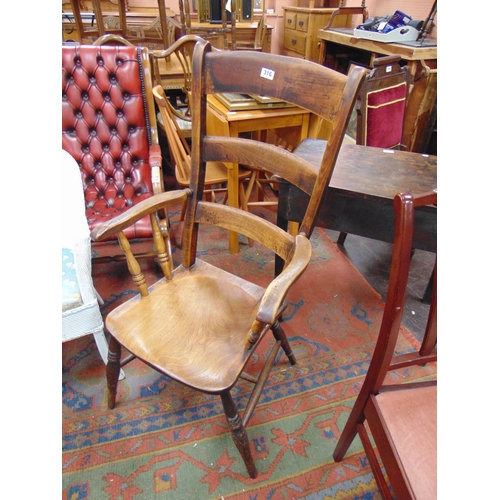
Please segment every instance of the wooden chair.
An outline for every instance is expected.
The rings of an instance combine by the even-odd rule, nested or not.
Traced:
[[[180,19],[182,28],[181,29],[182,36],[191,34],[198,35],[217,46],[221,37],[222,39],[222,46],[218,48],[225,50],[235,50],[236,46],[235,25],[236,27],[236,7],[235,0],[230,0],[231,14],[229,22],[227,19],[227,11],[226,6],[227,0],[221,0],[221,26],[212,25],[208,27],[202,26],[192,26],[189,2],[191,0],[179,0]]]
[[[92,44],[96,46],[108,45],[115,46],[134,46],[134,44],[119,35],[112,34],[108,33],[108,34],[103,35],[96,39]]]
[[[153,90],[153,94],[161,116],[166,136],[171,157],[175,167],[175,175],[177,182],[180,187],[187,187],[190,185],[191,173],[191,150],[184,135],[184,131],[178,125],[177,117],[174,112],[174,108],[170,103],[161,86],[157,85]],[[204,191],[205,195],[210,195],[210,199],[215,202],[217,198],[215,194],[221,191],[225,191],[226,195],[223,201],[225,202],[227,198],[227,188],[221,188],[221,185],[227,185],[228,179],[228,170],[225,164],[221,161],[207,162],[204,183]],[[240,197],[242,208],[248,210],[246,202],[247,197],[243,183],[244,180],[249,180],[253,173],[245,168],[239,168],[240,190]],[[181,220],[184,220],[185,206],[184,204],[181,215]]]
[[[236,42],[235,49],[238,50],[245,50],[264,51],[264,43],[266,39],[267,35],[267,27],[266,16],[264,12],[263,12],[262,16],[258,22],[253,45],[249,45],[244,42],[237,40],[237,32],[235,31]]]
[[[374,59],[373,68],[367,76],[360,90],[356,105],[356,144],[387,149],[407,150],[406,146],[402,142],[406,105],[408,100],[410,84],[410,74],[406,66],[400,66],[401,56],[387,56]],[[343,245],[347,236],[345,232],[340,232],[337,243]]]
[[[196,44],[193,61],[193,143],[190,187],[157,195],[95,229],[91,235],[96,241],[118,235],[141,295],[124,303],[108,314],[105,325],[111,334],[107,370],[110,409],[115,407],[119,370],[128,360],[120,361],[121,346],[161,373],[196,390],[220,396],[231,434],[251,477],[256,478],[257,472],[245,428],[257,403],[277,355],[282,348],[291,364],[297,363],[279,319],[285,306],[286,293],[305,269],[311,256],[311,246],[308,240],[323,192],[328,183],[362,76],[362,69],[356,69],[347,77],[309,61],[256,52],[212,51],[209,42]],[[333,119],[336,125],[319,172],[313,166],[281,148],[250,139],[206,136],[207,94],[220,91],[245,92],[273,96],[295,102]],[[211,161],[236,162],[267,170],[303,187],[311,196],[300,234],[294,237],[274,224],[246,211],[203,200],[205,184],[206,163]],[[207,263],[196,256],[198,238],[205,225],[214,225],[243,234],[269,248],[286,261],[284,270],[277,278],[269,277],[269,286],[263,287]],[[182,238],[183,263],[171,273],[162,238],[157,236],[158,250],[165,277],[148,288],[137,262],[130,253],[124,232],[126,227],[148,214],[158,236],[155,212],[171,204],[185,201],[187,206]],[[271,330],[275,342],[257,377],[248,375],[245,368],[258,345]],[[243,416],[239,415],[230,392],[240,377],[255,384]]]
[[[167,62],[173,59],[180,64],[183,73],[184,83],[181,89],[186,105],[182,110],[175,105],[170,105],[170,108],[177,121],[177,126],[182,130],[185,137],[191,137],[191,111],[190,100],[192,80],[192,61],[194,46],[199,41],[205,40],[197,35],[189,34],[182,37],[165,50],[158,52],[150,52],[149,55],[151,64],[153,85],[162,85],[160,65],[163,62]],[[158,124],[162,125],[161,116],[159,116]]]
[[[139,202],[163,191],[162,159],[159,143],[151,85],[148,49],[125,45],[119,46],[102,45],[98,46],[76,45],[62,47],[62,147],[71,154],[80,166],[82,185],[85,195],[87,220],[91,230],[105,220],[128,210]],[[146,256],[152,248],[152,227],[147,218],[138,221],[125,232],[135,245],[142,245]],[[105,243],[93,244],[94,257],[115,257],[120,251],[115,237]],[[160,226],[167,245],[170,250],[168,217],[166,213],[160,217]]]
[[[398,194],[394,200],[396,219],[395,239],[389,287],[378,339],[366,377],[334,452],[333,457],[337,462],[342,460],[357,433],[364,447],[380,491],[385,499],[392,498],[367,431],[366,424],[368,425],[392,489],[392,493],[397,499],[437,498],[436,473],[436,419],[437,380],[427,382],[391,384],[387,376],[388,372],[402,369],[409,366],[437,362],[437,327],[436,268],[434,273],[433,294],[426,331],[418,351],[399,355],[395,353],[405,300],[411,256],[414,213],[416,207],[437,203],[437,192],[422,195]]]
[[[146,46],[148,45],[168,47],[174,40],[174,26],[169,18],[165,17],[165,0],[158,0],[159,17],[153,20],[149,26],[144,27],[127,25],[127,20],[128,2],[125,0],[117,0],[111,3],[117,4],[118,12],[118,16],[103,15],[101,0],[91,0],[92,7],[95,17],[96,25],[88,28],[84,29],[82,20],[81,11],[85,6],[80,0],[70,0],[71,7],[74,17],[76,29],[78,33],[78,41],[84,44],[92,44],[97,38],[107,34],[119,35],[128,40],[136,45]],[[151,36],[152,31],[156,31],[155,35]]]
[[[365,5],[365,0],[363,0],[360,6],[343,6],[344,1],[340,2],[343,4],[339,8],[332,12],[328,23],[324,29],[328,29],[338,27],[347,27],[351,25],[353,16],[361,16],[362,22],[366,21],[368,17],[368,13],[367,9]]]

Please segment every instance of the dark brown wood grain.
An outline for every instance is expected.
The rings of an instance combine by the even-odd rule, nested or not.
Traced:
[[[387,150],[356,145],[344,145],[340,151],[336,166],[325,193],[315,222],[317,226],[388,242],[392,242],[394,237],[394,221],[393,198],[398,192],[407,191],[418,193],[430,191],[437,188],[437,157],[402,151]],[[308,196],[295,186],[282,182],[280,189],[278,212],[278,225],[286,230],[290,221],[301,222]],[[427,206],[416,209],[414,236],[414,248],[435,252],[437,237],[437,207]],[[307,139],[294,152],[317,167],[326,146],[326,141]],[[280,270],[279,258],[277,259],[276,272]]]

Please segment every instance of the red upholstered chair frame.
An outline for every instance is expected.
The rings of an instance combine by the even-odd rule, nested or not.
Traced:
[[[436,408],[437,379],[410,383],[391,383],[391,377],[386,374],[414,365],[422,365],[437,362],[437,272],[434,268],[433,293],[425,334],[418,350],[409,353],[397,354],[397,344],[405,302],[412,248],[414,213],[416,207],[437,204],[437,192],[414,196],[408,193],[395,196],[396,227],[389,287],[379,334],[371,362],[365,379],[334,452],[333,457],[336,462],[342,460],[356,435],[360,437],[382,496],[386,499],[396,498],[401,499],[424,498],[436,498],[437,492],[436,450],[437,414]],[[392,488],[391,494],[379,462],[378,455],[382,461],[387,476]],[[377,449],[376,453],[368,434],[369,427]]]
[[[407,150],[406,146],[401,143],[405,116],[406,104],[408,99],[410,75],[408,68],[399,66],[400,56],[386,56],[374,59],[374,66],[370,73],[366,76],[357,98],[356,107],[357,118],[356,125],[356,144],[387,149],[398,149]],[[340,232],[337,242],[340,246],[344,244],[348,233]]]
[[[375,147],[397,149],[407,149],[401,144],[406,106],[409,90],[409,73],[406,68],[399,65],[400,56],[388,56],[375,59],[373,68],[366,78],[361,90],[356,107],[357,113],[357,135],[356,140],[357,144]]]
[[[75,45],[62,47],[62,147],[74,157],[80,167],[86,205],[86,216],[91,230],[101,223],[114,217],[143,200],[163,191],[161,165],[161,156],[151,89],[151,76],[147,49],[133,46],[97,46]],[[151,238],[152,231],[149,219],[145,218],[138,221],[126,231],[126,236],[133,241],[139,238]],[[164,237],[168,236],[168,225],[165,220],[160,223]]]

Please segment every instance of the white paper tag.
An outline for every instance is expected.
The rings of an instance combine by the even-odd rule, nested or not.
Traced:
[[[273,80],[274,78],[275,73],[274,70],[269,69],[265,68],[263,68],[262,67],[260,76],[269,80]]]

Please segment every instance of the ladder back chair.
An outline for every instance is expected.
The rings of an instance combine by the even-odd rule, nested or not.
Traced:
[[[431,192],[420,195],[398,194],[394,200],[396,218],[394,246],[389,285],[380,331],[371,362],[364,381],[333,454],[334,460],[338,462],[343,459],[355,436],[359,435],[381,494],[386,499],[393,499],[367,431],[368,426],[392,489],[392,494],[399,499],[418,499],[437,498],[436,450],[437,446],[437,376],[428,381],[391,384],[389,372],[403,369],[409,366],[437,363],[437,273],[434,267],[433,292],[425,334],[418,350],[413,352],[398,354],[397,343],[405,301],[412,247],[414,208],[437,203],[437,192]]]
[[[71,154],[79,165],[85,197],[87,221],[91,230],[102,222],[130,209],[141,201],[163,191],[162,159],[158,138],[149,62],[147,49],[128,45],[116,46],[98,46],[77,45],[62,47],[62,148]],[[144,254],[150,253],[153,233],[149,218],[139,220],[125,231],[126,235],[134,244],[143,246]],[[115,237],[106,242],[93,245],[94,257],[113,257],[121,253]],[[168,217],[166,213],[160,216],[159,225],[167,245],[170,250]]]
[[[296,360],[279,320],[286,305],[287,292],[307,267],[311,255],[310,232],[323,192],[328,183],[363,73],[361,69],[354,69],[349,78],[312,62],[257,52],[213,51],[209,42],[200,42],[195,47],[193,61],[193,133],[191,178],[189,188],[157,195],[95,229],[91,236],[95,241],[118,233],[140,294],[111,311],[105,319],[110,338],[107,374],[110,408],[115,407],[119,370],[128,360],[121,361],[121,346],[161,373],[193,389],[220,397],[234,443],[242,457],[250,477],[256,478],[257,472],[246,429],[278,354],[282,350],[292,365]],[[319,171],[308,163],[281,148],[250,139],[206,136],[207,94],[220,91],[245,92],[273,96],[301,104],[334,119],[336,126]],[[263,218],[243,210],[203,200],[207,163],[212,161],[235,162],[272,172],[303,187],[311,196],[301,234],[293,236]],[[182,237],[183,261],[172,273],[168,265],[164,265],[165,277],[148,288],[139,266],[129,251],[122,231],[148,213],[155,224],[155,211],[180,201],[187,204]],[[267,287],[238,276],[238,269],[227,271],[209,264],[197,256],[198,236],[209,225],[215,225],[244,235],[268,248],[285,261],[284,271],[277,277],[269,276]],[[270,330],[275,341],[257,376],[245,372],[255,350]],[[255,384],[242,417],[230,393],[240,377]],[[158,238],[160,257],[165,255],[162,240]],[[259,245],[254,245],[250,252],[259,251]]]

